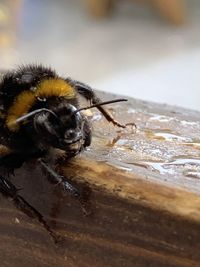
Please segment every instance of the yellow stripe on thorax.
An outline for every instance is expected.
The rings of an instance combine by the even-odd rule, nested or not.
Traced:
[[[61,97],[72,98],[75,96],[75,91],[73,87],[65,81],[62,79],[45,79],[47,80],[43,80],[37,87],[36,91],[34,92],[36,97],[47,98],[53,96]]]
[[[75,90],[72,86],[62,79],[48,79],[44,80],[40,83],[38,85],[34,91],[24,91],[19,94],[14,100],[13,104],[8,110],[6,121],[6,124],[9,130],[13,131],[17,131],[19,129],[19,125],[15,122],[18,118],[28,113],[29,111],[36,102],[38,97],[39,98],[48,98],[53,96],[60,97],[65,97],[68,99],[74,98],[76,94]]]

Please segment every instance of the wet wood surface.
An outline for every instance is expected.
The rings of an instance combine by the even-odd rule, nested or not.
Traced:
[[[200,138],[200,113],[168,106],[149,103],[130,99],[128,103],[119,103],[109,107],[110,112],[121,122],[126,123],[134,121],[137,125],[137,131],[129,127],[125,130],[114,127],[105,120],[97,110],[89,114],[93,125],[93,141],[91,147],[71,161],[60,163],[59,170],[80,190],[82,198],[78,200],[71,197],[62,191],[61,187],[50,184],[38,164],[34,161],[28,162],[15,171],[15,176],[9,177],[17,187],[21,188],[20,193],[41,216],[29,216],[22,210],[16,207],[15,202],[0,195],[0,266],[4,267],[11,266],[62,266],[71,267],[108,266],[112,267],[165,266],[195,267],[200,266]],[[98,93],[103,100],[112,99],[113,95]]]

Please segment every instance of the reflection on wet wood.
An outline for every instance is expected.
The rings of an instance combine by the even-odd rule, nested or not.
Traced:
[[[58,240],[56,244],[44,226],[34,214],[30,217],[15,206],[12,200],[5,199],[0,194],[0,256],[1,266],[67,266],[78,267],[95,266],[99,267],[106,266],[162,266],[196,267],[200,265],[200,163],[199,159],[200,151],[200,143],[199,134],[200,130],[199,113],[171,107],[152,104],[140,101],[130,100],[128,104],[115,104],[110,110],[116,118],[124,123],[134,121],[138,128],[136,134],[132,128],[120,130],[107,123],[97,111],[90,117],[93,122],[94,134],[92,147],[71,161],[60,164],[60,171],[79,188],[82,198],[77,200],[63,193],[59,186],[51,186],[38,165],[34,162],[28,162],[15,172],[15,176],[11,178],[16,187],[22,188],[20,193],[29,204],[37,210]],[[102,94],[102,99],[112,99],[114,96]]]

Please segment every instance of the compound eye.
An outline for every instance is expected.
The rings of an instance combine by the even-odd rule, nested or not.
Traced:
[[[83,119],[83,118],[80,112],[77,112],[74,114],[75,120],[79,125]]]
[[[75,114],[77,122],[81,122],[82,118],[81,114],[82,113],[78,112]]]
[[[37,115],[36,115],[34,119],[34,127],[38,133],[42,134],[45,137],[43,138],[52,136],[57,137],[58,137],[58,133],[57,133],[56,129],[59,126],[55,127],[55,124],[50,121],[49,114],[44,113]]]

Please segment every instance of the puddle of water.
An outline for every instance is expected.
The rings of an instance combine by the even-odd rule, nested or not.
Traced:
[[[95,114],[94,116],[93,114],[91,121],[98,121],[102,119],[102,115],[100,114]]]
[[[200,159],[194,158],[179,158],[169,163],[165,163],[168,165],[193,165],[200,166]]]
[[[166,122],[177,121],[183,126],[187,126],[186,127],[190,126],[192,127],[199,126],[200,124],[200,122],[198,121],[189,121],[177,119],[176,117],[172,117],[163,115],[155,114],[151,114],[151,117],[148,119],[151,121]]]
[[[188,137],[184,137],[180,135],[173,133],[169,130],[165,129],[167,130],[157,131],[158,130],[151,131],[149,130],[145,131],[146,136],[150,139],[153,140],[165,141],[174,142],[180,142],[184,145],[189,146],[191,146],[197,149],[200,149],[200,139],[195,139]]]
[[[191,171],[189,170],[185,172],[184,175],[189,178],[191,178],[194,179],[192,178],[199,179],[200,179],[200,172],[195,171]]]
[[[115,167],[122,170],[129,171],[129,172],[132,171],[132,168],[130,164],[127,164],[121,161],[117,161],[111,160],[113,161],[106,161],[107,164],[111,166]]]
[[[180,174],[186,177],[200,179],[200,159],[196,158],[173,158],[175,159],[167,162],[159,161],[143,161],[137,160],[129,162],[122,159],[120,160],[106,160],[107,164],[111,165],[120,169],[122,169],[128,171],[133,171],[134,167],[144,168],[160,174],[163,175],[168,175],[172,176],[180,175]]]
[[[173,168],[168,168],[166,164],[165,163],[155,162],[145,162],[143,163],[147,165],[145,166],[151,167],[149,168],[153,171],[155,171],[161,174],[162,175],[166,174],[170,174],[172,175],[176,173],[175,170],[171,169]]]
[[[127,113],[132,114],[137,113],[137,111],[135,109],[131,108],[129,108],[127,112]]]
[[[141,162],[140,167],[142,163],[147,169],[148,167],[153,171],[154,171],[158,172],[163,175],[164,174],[168,174],[173,175],[177,174],[180,170],[180,168],[179,167],[179,171],[174,167],[179,166],[181,166],[185,169],[180,171],[184,174],[184,175],[192,177],[192,176],[196,178],[200,178],[200,159],[192,158],[178,158],[173,161],[169,162],[161,162],[147,161]],[[194,168],[199,168],[199,171],[191,169]]]
[[[147,137],[150,139],[153,139],[167,141],[177,141],[187,143],[192,143],[192,139],[188,137],[183,137],[177,134],[173,133],[172,132],[171,130],[167,129],[161,131],[159,130],[153,130],[155,131],[148,130],[145,132]]]
[[[180,122],[183,126],[195,126],[199,125],[199,122],[195,122],[185,121],[184,120]]]
[[[155,121],[164,122],[168,122],[174,120],[174,118],[162,115],[154,114],[153,116],[148,119],[151,121]]]
[[[189,142],[192,140],[189,138],[182,137],[180,136],[175,134],[162,132],[157,132],[159,133],[155,133],[155,137],[162,138],[167,141],[175,141],[173,140],[178,141]]]

